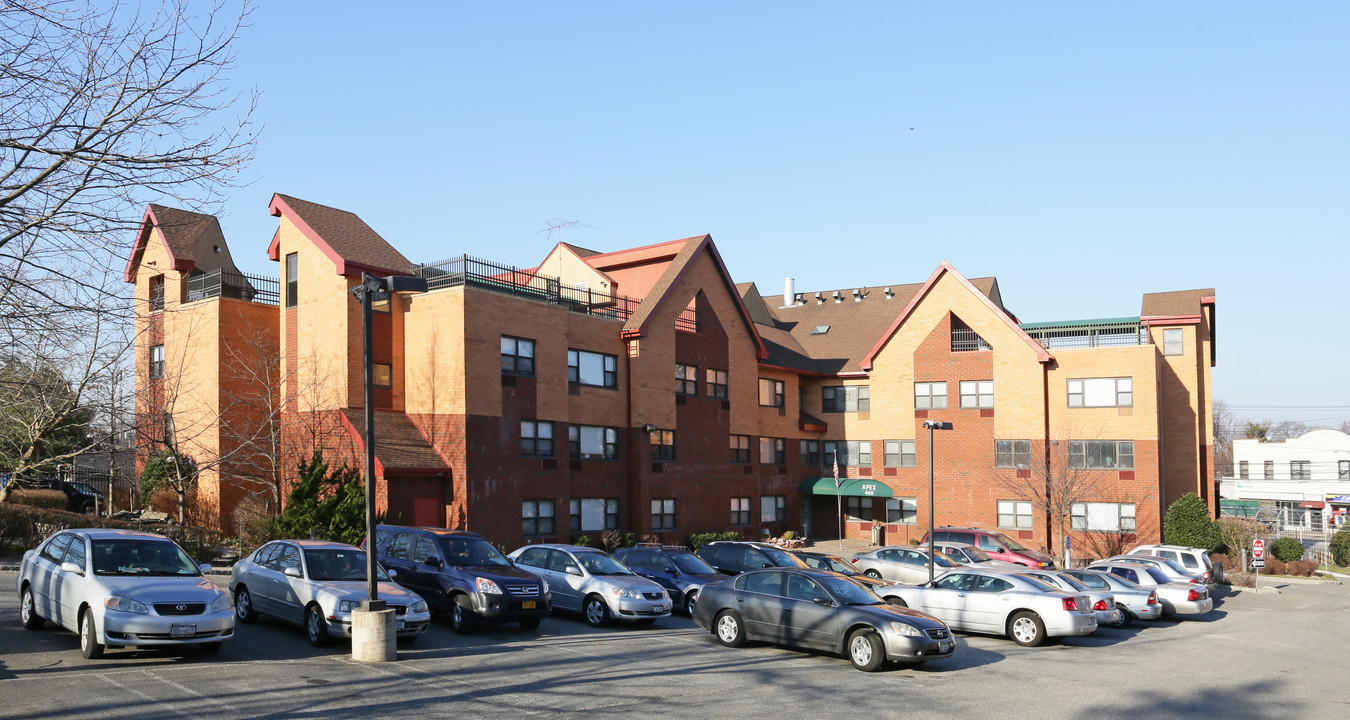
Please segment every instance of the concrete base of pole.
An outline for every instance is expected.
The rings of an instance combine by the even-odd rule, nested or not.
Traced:
[[[394,610],[369,611],[357,609],[352,611],[352,659],[357,662],[388,662],[397,660],[396,629],[396,620]]]

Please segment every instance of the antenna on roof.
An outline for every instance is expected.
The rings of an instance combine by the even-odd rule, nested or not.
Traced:
[[[567,228],[577,226],[595,229],[593,226],[579,220],[570,220],[559,218],[549,218],[547,227],[543,230],[537,231],[537,234],[548,233],[548,237],[550,241],[554,241],[555,233],[557,238],[557,242],[562,242],[562,231]]]

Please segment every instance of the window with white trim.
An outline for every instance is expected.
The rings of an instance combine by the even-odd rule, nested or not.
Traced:
[[[1136,531],[1136,505],[1129,503],[1073,503],[1071,507],[1071,529],[1081,531],[1115,532],[1132,533]]]
[[[763,407],[776,407],[780,408],[785,407],[784,384],[783,380],[777,380],[765,378],[760,378],[759,385],[759,405]]]
[[[150,347],[149,376],[150,379],[162,379],[165,374],[165,350],[163,344],[155,345]]]
[[[1239,477],[1243,479],[1249,479],[1249,462],[1244,460],[1245,461],[1239,461]]]
[[[777,465],[785,463],[785,438],[778,438],[762,437],[760,440],[760,460],[761,464],[772,464]]]
[[[617,459],[618,455],[617,428],[578,425],[569,425],[569,456],[573,459]]]
[[[675,392],[681,395],[696,396],[698,393],[698,370],[697,366],[675,363]]]
[[[534,376],[535,340],[502,335],[500,339],[501,370],[505,374],[510,374],[528,376]]]
[[[902,497],[900,498],[888,498],[886,504],[886,523],[913,524],[917,523],[917,499]]]
[[[854,412],[866,412],[870,410],[870,387],[865,385],[858,386],[826,386],[821,388],[822,396],[822,412],[829,413]]]
[[[915,392],[915,409],[947,409],[947,382],[919,382],[914,384]]]
[[[1091,378],[1071,379],[1067,381],[1069,407],[1132,407],[1132,377],[1119,377],[1117,378]]]
[[[1290,479],[1311,479],[1310,461],[1304,460],[1290,461]]]
[[[651,453],[651,459],[655,462],[674,462],[676,458],[675,433],[673,430],[658,429],[650,433]]]
[[[746,435],[733,435],[730,436],[731,463],[740,464],[747,464],[751,462],[750,448],[750,436]]]
[[[553,457],[554,453],[553,438],[553,423],[546,421],[524,420],[521,423],[521,432],[522,454],[528,456]]]
[[[960,381],[960,408],[965,409],[988,409],[994,407],[994,381]]]
[[[674,530],[676,526],[676,500],[672,498],[651,499],[651,519],[653,532]]]
[[[1338,462],[1338,479],[1350,479],[1350,460],[1342,460]]]
[[[1133,441],[1069,441],[1069,466],[1073,469],[1087,469],[1132,470],[1134,466]]]
[[[617,388],[617,356],[600,353],[568,349],[568,382],[589,386],[609,388]]]
[[[874,518],[874,501],[872,497],[847,497],[845,500],[845,511],[848,520],[859,521],[872,521]]]
[[[706,370],[706,377],[708,396],[711,397],[724,400],[728,398],[728,375],[726,370],[719,370],[710,368]]]
[[[582,498],[570,500],[570,527],[573,532],[586,532],[618,529],[619,519],[619,502],[617,498]]]
[[[884,467],[898,468],[903,467],[916,467],[915,440],[884,440],[883,444],[884,454]]]
[[[734,526],[741,525],[749,525],[751,521],[750,506],[750,497],[736,497],[730,499],[730,524]]]
[[[1028,530],[1032,528],[1033,517],[1032,503],[1027,501],[1011,500],[997,500],[998,524],[1000,528],[1023,530]]]
[[[995,440],[995,468],[1008,468],[1025,469],[1030,468],[1031,444],[1030,440]]]
[[[1179,328],[1167,328],[1163,330],[1163,354],[1167,356],[1182,355],[1184,352],[1183,329]]]
[[[1274,479],[1274,461],[1268,460],[1264,462],[1263,474],[1264,479]]]
[[[782,495],[766,495],[761,497],[761,522],[773,522],[782,523],[786,521],[786,496]]]
[[[527,537],[538,536],[552,536],[555,531],[554,517],[555,513],[555,502],[551,500],[525,500],[522,504],[523,535]]]

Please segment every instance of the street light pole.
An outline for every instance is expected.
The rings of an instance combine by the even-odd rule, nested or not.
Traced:
[[[932,583],[935,573],[934,549],[935,511],[934,474],[934,430],[951,430],[953,425],[949,422],[945,422],[928,420],[923,423],[924,427],[928,429],[929,451],[928,491],[929,507],[928,552],[928,582]]]

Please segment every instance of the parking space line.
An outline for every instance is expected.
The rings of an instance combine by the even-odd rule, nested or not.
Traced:
[[[198,698],[207,702],[236,714],[241,713],[238,709],[231,705],[221,700],[211,697],[165,677],[162,677],[147,669],[140,671],[152,679],[167,685],[187,694]]]
[[[123,684],[112,679],[103,674],[99,673],[94,676],[104,681],[127,692],[140,697],[146,700],[169,710],[182,717],[196,718],[198,716],[182,711],[172,704],[158,699],[127,685]]]
[[[530,709],[531,703],[524,697],[514,693],[505,692],[418,668],[412,665],[399,665],[403,667],[431,678],[430,684],[444,690],[453,692],[456,688],[445,685],[442,681],[450,681],[483,693],[491,693],[494,699],[512,699],[517,705],[517,711],[530,715],[538,715],[552,710],[536,709]],[[411,682],[409,677],[402,673],[386,669],[378,665],[352,662],[350,664],[388,676]],[[474,702],[486,702],[485,698],[475,697],[469,699]]]

